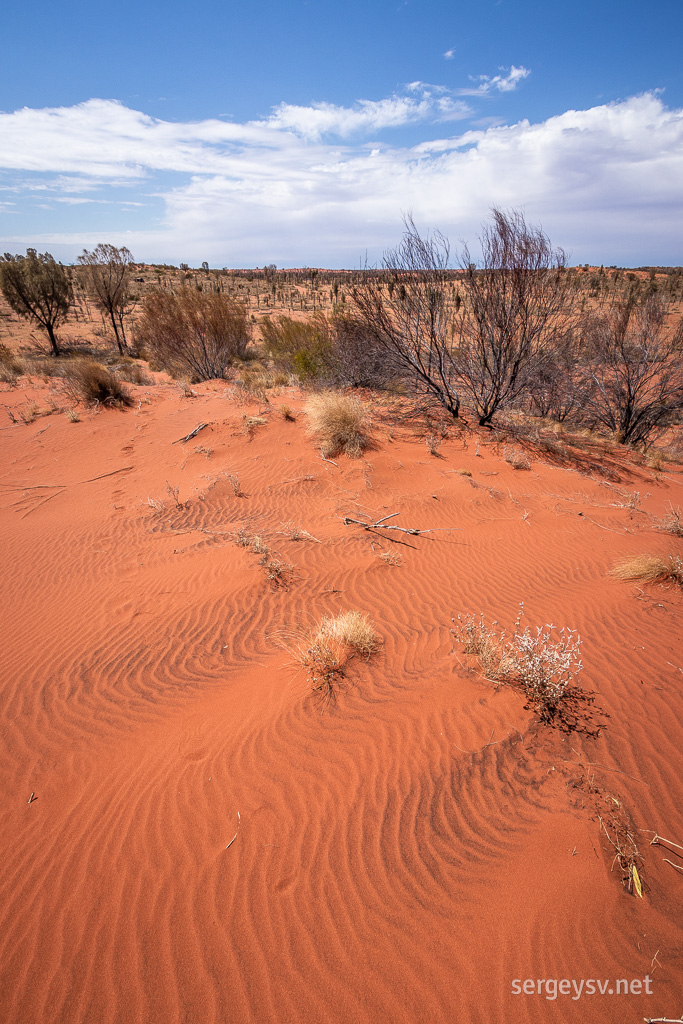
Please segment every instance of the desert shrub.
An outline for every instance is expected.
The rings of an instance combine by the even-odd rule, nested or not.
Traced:
[[[658,583],[672,582],[683,587],[683,561],[680,557],[671,555],[664,558],[654,555],[637,555],[618,562],[610,571],[610,575],[619,580],[627,582]]]
[[[152,380],[142,367],[137,362],[130,362],[116,364],[111,367],[111,370],[118,379],[137,385],[151,384]]]
[[[266,350],[277,368],[295,373],[301,380],[310,380],[322,374],[325,364],[325,359],[330,347],[329,326],[326,318],[323,313],[318,313],[305,322],[295,320],[285,315],[264,320],[260,326],[261,334]]]
[[[507,463],[511,465],[514,470],[529,470],[531,467],[529,460],[524,453],[516,449],[505,446],[504,449],[504,458]]]
[[[300,642],[295,652],[298,660],[307,671],[313,691],[325,702],[334,697],[334,682],[343,677],[348,662],[356,655],[367,658],[378,649],[380,640],[367,615],[356,611],[346,611],[334,616],[324,617],[312,634]]]
[[[320,444],[324,458],[343,453],[351,457],[359,457],[371,444],[367,428],[367,413],[363,404],[357,397],[335,392],[324,392],[311,396],[306,404],[305,411],[309,419],[309,431]]]
[[[666,325],[667,307],[656,295],[652,295],[641,305],[633,297],[591,317],[586,326],[587,345],[591,353],[590,364],[587,369],[586,411],[597,424],[612,432],[620,443],[647,446],[662,431],[678,420],[683,409],[683,363],[679,346],[680,326],[673,338],[668,334]]]
[[[184,287],[174,293],[155,291],[148,293],[143,299],[142,310],[136,329],[136,342],[143,346],[153,363],[176,375],[186,375],[195,381],[226,377],[232,362],[245,356],[249,340],[248,314],[244,304],[220,292],[203,292]]]
[[[132,404],[129,393],[118,379],[102,365],[89,360],[74,360],[65,365],[65,374],[64,378],[67,394],[76,401],[82,401],[90,405],[99,404],[113,406],[124,406]]]
[[[478,619],[473,615],[453,619],[452,635],[463,645],[465,653],[477,655],[486,676],[497,683],[505,683],[521,689],[526,698],[525,708],[534,712],[542,722],[565,732],[577,730],[592,733],[600,730],[592,722],[591,708],[594,703],[594,694],[577,685],[575,681],[582,669],[580,654],[581,639],[573,630],[546,625],[533,630],[529,627],[521,628],[522,607],[509,639],[503,631],[499,634],[487,627],[483,614]]]
[[[680,507],[674,508],[670,502],[670,511],[660,518],[655,520],[655,525],[658,530],[670,533],[678,537],[683,538],[683,515]]]

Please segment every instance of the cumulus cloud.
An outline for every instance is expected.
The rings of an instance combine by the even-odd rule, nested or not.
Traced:
[[[351,107],[279,107],[267,121],[239,124],[215,119],[181,123],[159,121],[114,101],[94,100],[69,108],[0,115],[0,165],[7,169],[13,200],[46,202],[50,195],[101,197],[126,207],[139,200],[152,204],[144,222],[120,214],[120,230],[95,229],[91,204],[88,230],[6,238],[4,248],[38,244],[65,259],[104,239],[128,247],[140,258],[158,261],[208,261],[220,265],[314,265],[355,266],[367,248],[371,261],[398,239],[401,211],[411,210],[419,227],[439,227],[454,240],[473,237],[492,205],[523,206],[530,221],[541,221],[555,242],[573,251],[576,261],[640,264],[679,260],[677,215],[683,196],[683,111],[668,109],[656,93],[580,111],[569,111],[536,124],[495,125],[405,146],[375,140],[381,129],[398,123],[447,120],[453,97],[449,90],[413,82],[399,105],[395,98]],[[354,138],[361,129],[375,138],[371,144]],[[415,113],[427,102],[429,115]],[[131,230],[130,223],[146,225],[144,230]],[[80,207],[73,204],[74,225]],[[13,232],[21,218],[12,216]],[[23,186],[41,191],[22,193]]]

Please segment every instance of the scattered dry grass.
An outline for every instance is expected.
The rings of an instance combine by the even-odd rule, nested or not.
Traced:
[[[371,444],[367,428],[367,412],[363,404],[357,397],[335,392],[324,392],[312,396],[306,404],[305,411],[309,419],[309,431],[320,443],[323,456],[327,458],[343,453],[350,457],[359,457]]]
[[[65,410],[65,416],[69,422],[75,423],[80,421],[79,412],[74,408],[69,408]]]
[[[665,558],[654,555],[636,555],[618,562],[610,571],[610,575],[619,580],[627,582],[656,583],[666,583],[671,582],[683,587],[683,561],[680,557],[671,555]]]

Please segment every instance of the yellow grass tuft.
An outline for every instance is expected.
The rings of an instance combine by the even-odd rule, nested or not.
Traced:
[[[683,586],[683,562],[678,556],[669,556],[665,558],[654,555],[637,555],[618,562],[611,570],[610,575],[619,580],[628,582],[659,583],[673,582]]]
[[[326,703],[334,697],[334,682],[343,677],[347,664],[356,655],[367,658],[379,648],[380,639],[367,615],[356,611],[346,611],[334,616],[324,617],[314,631],[300,643],[296,650],[296,658],[307,671],[313,691]]]
[[[370,438],[367,431],[367,413],[363,404],[357,397],[335,392],[325,392],[311,396],[306,405],[305,411],[309,419],[309,431],[320,443],[323,456],[327,458],[343,453],[351,457],[359,457],[370,445]]]

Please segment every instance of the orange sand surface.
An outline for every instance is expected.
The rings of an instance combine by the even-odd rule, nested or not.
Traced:
[[[82,412],[78,424],[57,413],[26,423],[3,418],[0,441],[2,812],[0,914],[0,1021],[4,1024],[248,1024],[617,1022],[678,1015],[683,1008],[683,876],[664,859],[683,865],[681,854],[648,844],[654,831],[683,845],[683,666],[680,589],[620,583],[606,575],[617,557],[639,553],[682,554],[682,540],[654,529],[652,518],[683,502],[681,466],[667,464],[659,474],[616,453],[595,473],[532,460],[530,471],[514,471],[484,433],[456,434],[431,456],[418,429],[375,413],[376,448],[361,459],[324,461],[306,433],[301,394],[291,390],[271,399],[264,424],[245,432],[244,415],[257,413],[219,381],[194,386],[191,396],[162,379],[137,389],[132,409]],[[450,633],[453,615],[480,611],[509,630],[523,600],[525,622],[577,628],[582,638],[583,682],[610,718],[598,739],[553,730],[535,720],[518,691],[487,682]],[[377,656],[354,661],[334,703],[322,709],[286,646],[323,615],[349,608],[370,614],[383,641]],[[639,830],[644,898],[627,893],[596,815],[595,794],[624,806]],[[652,978],[652,995],[514,995],[514,979],[639,979]],[[289,587],[272,587],[253,553],[232,541],[241,526],[296,568]],[[362,512],[432,533],[369,532],[342,520]],[[0,404],[15,409],[45,394],[45,385],[25,384],[0,394]],[[291,520],[316,539],[291,540],[281,525]],[[202,422],[210,424],[187,444],[177,441]],[[276,412],[284,400],[295,409],[295,423]],[[379,555],[399,552],[401,565],[386,564]]]

